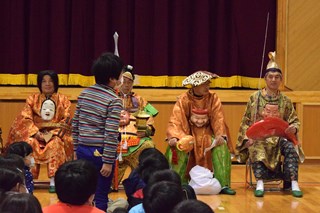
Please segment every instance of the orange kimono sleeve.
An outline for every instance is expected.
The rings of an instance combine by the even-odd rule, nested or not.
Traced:
[[[33,109],[34,107],[34,101],[38,99],[39,95],[31,95],[26,99],[26,103],[23,108],[21,112],[18,115],[13,122],[9,131],[7,143],[7,145],[17,141],[27,141],[29,137],[33,136],[35,134],[39,131],[39,129],[34,123]]]
[[[220,136],[227,136],[226,128],[225,124],[226,125],[224,114],[222,109],[222,105],[220,100],[215,93],[213,93],[211,99],[212,97],[211,103],[210,120],[210,124],[213,131],[215,137]]]
[[[189,102],[186,97],[186,94],[183,94],[177,101],[174,106],[173,109],[172,113],[169,119],[169,121],[167,129],[167,137],[168,139],[172,138],[176,138],[180,139],[184,136],[190,134],[190,130],[189,123],[187,116],[190,111],[190,107]]]

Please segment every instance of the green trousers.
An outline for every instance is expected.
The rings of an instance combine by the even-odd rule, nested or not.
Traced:
[[[231,177],[231,158],[230,153],[226,144],[224,144],[219,146],[215,147],[211,150],[212,162],[214,174],[215,177],[219,182],[222,187],[226,187],[224,186],[230,187]],[[170,147],[168,145],[168,147],[165,154],[167,158],[172,169],[178,173],[181,178],[182,184],[188,184],[189,180],[189,176],[186,172],[188,159],[188,155],[191,153],[186,153],[175,148],[178,158],[178,164],[173,164],[172,161],[172,151]]]

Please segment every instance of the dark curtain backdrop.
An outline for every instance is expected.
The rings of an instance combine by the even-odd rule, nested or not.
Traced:
[[[124,62],[133,65],[137,74],[141,75],[164,76],[186,76],[199,69],[208,70],[224,77],[236,76],[259,77],[263,48],[267,16],[269,11],[270,16],[266,47],[266,53],[275,49],[276,11],[276,0],[1,0],[0,5],[0,74],[36,74],[39,70],[50,69],[56,70],[60,74],[81,74],[87,76],[91,75],[90,70],[92,62],[103,52],[107,51],[114,52],[114,46],[113,35],[116,30],[119,35],[119,53]],[[267,62],[267,57],[265,57],[264,68]]]

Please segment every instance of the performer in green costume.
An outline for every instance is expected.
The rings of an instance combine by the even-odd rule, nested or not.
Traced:
[[[236,148],[239,153],[239,161],[245,163],[249,157],[250,158],[254,174],[257,181],[257,186],[254,192],[256,197],[264,197],[264,180],[279,178],[284,179],[284,188],[289,189],[292,187],[292,195],[295,197],[302,197],[303,194],[298,185],[298,170],[299,156],[292,142],[285,138],[272,135],[263,140],[255,140],[247,137],[246,133],[249,127],[255,123],[267,117],[278,117],[289,123],[289,127],[284,131],[288,134],[297,134],[300,126],[300,122],[292,102],[289,97],[280,92],[279,88],[282,81],[282,73],[275,60],[275,52],[270,52],[269,55],[270,60],[267,66],[265,75],[266,87],[256,92],[251,95],[240,126]],[[280,157],[284,155],[283,166],[283,171],[279,171],[280,165]],[[301,157],[303,157],[303,152],[300,146],[295,147],[301,152]]]
[[[205,167],[212,171],[222,187],[222,189],[220,193],[234,195],[236,192],[230,188],[231,159],[228,147],[228,129],[226,125],[221,103],[216,93],[209,92],[210,80],[218,76],[212,73],[205,71],[198,71],[186,78],[183,82],[183,86],[191,84],[192,88],[180,96],[175,105],[169,121],[167,132],[167,139],[169,146],[167,150],[166,155],[172,167],[181,177],[183,183],[187,183],[189,178],[189,171],[193,166],[198,165]]]
[[[120,88],[119,95],[123,101],[124,111],[122,111],[121,115],[119,132],[121,133],[121,141],[118,148],[119,157],[118,178],[118,184],[120,183],[128,166],[133,170],[138,166],[138,158],[142,150],[149,148],[154,148],[154,144],[151,137],[155,134],[155,129],[153,125],[154,121],[154,117],[158,114],[158,111],[149,103],[143,98],[132,91],[134,80],[135,78],[132,72],[133,68],[130,64],[124,67],[123,78],[123,83]]]

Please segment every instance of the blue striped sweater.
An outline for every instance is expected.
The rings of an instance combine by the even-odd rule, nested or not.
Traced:
[[[120,112],[123,108],[121,99],[116,94],[114,89],[104,85],[96,84],[86,89],[79,95],[74,116],[72,123],[73,131],[72,131],[74,147],[76,151],[78,144],[89,146],[103,147],[102,162],[110,164],[114,163],[118,144]]]

